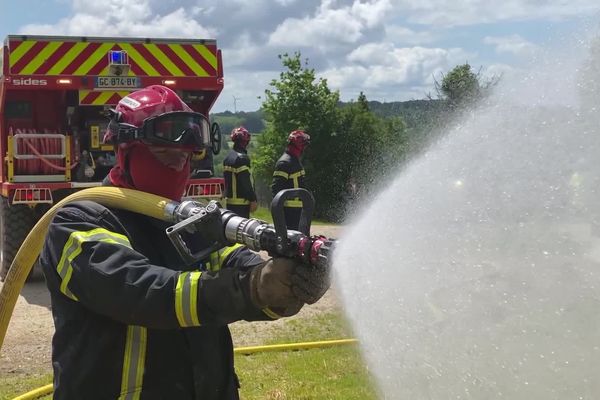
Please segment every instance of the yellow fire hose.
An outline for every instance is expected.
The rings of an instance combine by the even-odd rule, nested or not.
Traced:
[[[277,351],[299,350],[330,347],[344,345],[354,344],[358,343],[357,339],[342,339],[338,340],[311,342],[273,345],[242,347],[234,349],[234,353],[247,355],[260,352]],[[13,398],[13,400],[33,400],[52,393],[53,391],[53,384],[49,384],[33,390],[17,397]]]
[[[15,305],[19,295],[34,263],[41,251],[49,224],[57,210],[69,202],[85,200],[97,202],[106,206],[123,209],[139,213],[163,220],[166,216],[165,207],[174,202],[162,197],[130,189],[110,187],[96,187],[82,190],[70,195],[53,206],[40,220],[33,228],[24,241],[17,253],[7,275],[0,294],[0,351],[2,346]],[[342,339],[340,340],[247,347],[238,348],[233,351],[240,354],[251,354],[256,352],[294,350],[326,347],[357,343],[356,339]],[[35,399],[53,392],[53,385],[49,384],[17,397],[13,400],[24,400]]]
[[[11,265],[0,294],[0,351],[2,346],[14,307],[27,277],[34,263],[41,251],[46,233],[51,220],[58,209],[67,203],[82,200],[94,201],[109,207],[119,208],[147,215],[161,220],[165,218],[165,207],[172,202],[162,197],[134,190],[112,187],[96,187],[79,191],[67,197],[56,204],[44,215],[27,236],[17,253]]]

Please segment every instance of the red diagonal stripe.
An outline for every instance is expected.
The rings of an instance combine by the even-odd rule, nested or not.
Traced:
[[[211,76],[215,76],[217,75],[216,71],[204,58],[192,45],[185,44],[182,46],[186,52],[188,52],[193,59]],[[210,46],[213,47],[217,48],[214,46]]]
[[[169,71],[149,52],[143,44],[131,44],[149,64],[153,66],[156,71],[161,75],[165,76],[169,76],[171,75]],[[146,72],[142,74],[147,75]]]
[[[82,63],[90,57],[92,53],[100,47],[101,43],[95,42],[91,42],[80,54],[76,56],[74,60],[61,72],[61,74],[70,75],[74,73],[81,65]]]
[[[89,93],[82,99],[80,99],[80,104],[92,104],[94,100],[98,98],[101,93],[98,91],[93,91]]]
[[[28,52],[24,54],[22,58],[11,68],[11,73],[15,74],[19,74],[22,70],[22,69],[26,67],[28,63],[36,57],[40,51],[44,49],[44,48],[50,43],[46,41],[42,42],[41,41],[36,43],[30,48]]]
[[[120,101],[121,97],[118,93],[115,93],[107,100],[105,104],[108,105],[115,105]]]
[[[192,69],[190,69],[180,57],[166,44],[158,44],[157,46],[184,74],[186,76],[195,76],[195,74]]]
[[[49,57],[45,61],[33,74],[46,74],[50,68],[54,66],[67,51],[75,45],[75,42],[65,42],[60,45],[53,54]]]
[[[129,56],[130,70],[137,76],[143,75],[147,75],[145,71],[130,57],[132,56]]]

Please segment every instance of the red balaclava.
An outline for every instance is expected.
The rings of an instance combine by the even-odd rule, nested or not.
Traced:
[[[115,186],[134,189],[168,198],[175,201],[180,201],[183,195],[190,176],[190,158],[180,172],[165,165],[153,155],[146,144],[137,141],[120,144],[117,153],[117,162],[108,175],[111,182]],[[185,148],[181,151],[187,151]]]
[[[303,151],[303,148],[301,148],[293,144],[288,144],[287,147],[287,152],[292,155],[298,158],[302,155]]]

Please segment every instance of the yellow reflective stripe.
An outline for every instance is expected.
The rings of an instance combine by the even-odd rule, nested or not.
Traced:
[[[208,74],[191,56],[188,52],[184,50],[182,46],[178,44],[173,44],[169,46],[177,56],[179,56],[190,69],[198,76],[208,76]]]
[[[127,236],[109,231],[103,228],[97,228],[89,231],[76,231],[71,233],[63,248],[62,254],[57,266],[57,271],[61,279],[60,291],[73,300],[77,300],[77,297],[67,288],[73,272],[72,261],[81,253],[83,243],[96,241],[117,244],[130,248],[132,247]]]
[[[263,309],[262,308],[262,312],[269,317],[273,319],[278,319],[282,317],[276,313],[269,308],[268,307]]]
[[[56,62],[48,71],[45,75],[59,75],[89,44],[88,42],[77,42],[74,46],[69,49],[61,59]]]
[[[160,75],[156,69],[132,46],[126,43],[120,43],[121,48],[126,51],[129,57],[149,76],[158,76]]]
[[[231,246],[229,246],[219,250],[219,268],[220,270],[223,266],[224,261],[225,261],[230,254],[242,246],[241,244],[235,244]]]
[[[235,245],[225,247],[217,251],[210,254],[210,261],[206,266],[209,271],[215,272],[220,270],[223,266],[224,262],[231,253],[242,246],[241,244],[233,244]]]
[[[299,177],[304,176],[306,171],[302,170],[298,172],[293,174],[290,174],[290,177],[293,181],[293,187],[295,188],[299,188]]]
[[[15,49],[11,50],[9,58],[10,60],[10,66],[12,68],[29,50],[38,42],[36,41],[22,41]]]
[[[248,166],[244,166],[236,168],[229,166],[224,166],[223,169],[225,171],[234,173],[238,173],[248,170],[246,171],[250,171],[250,169]]]
[[[233,174],[231,178],[232,188],[232,198],[238,198],[237,191],[237,178],[235,174]]]
[[[226,198],[226,204],[229,205],[246,205],[250,204],[250,201],[246,199],[240,198]]]
[[[284,206],[286,207],[290,207],[294,208],[301,207],[303,206],[303,202],[300,200],[288,200],[284,202]]]
[[[235,175],[241,172],[246,171],[250,172],[250,168],[247,166],[243,166],[236,168],[229,166],[224,166],[222,171],[231,172],[233,175],[231,179],[232,188],[231,186],[232,192],[232,197],[228,204],[235,205],[242,205],[249,204],[249,201],[237,197],[237,179]]]
[[[290,178],[292,179],[296,179],[301,176],[303,176],[305,175],[305,171],[304,170],[300,170],[300,171],[289,175]]]
[[[97,48],[79,67],[72,75],[86,75],[102,58],[106,56],[109,50],[113,47],[114,43],[104,43]]]
[[[95,105],[103,105],[116,93],[113,91],[104,91],[90,104]]]
[[[290,175],[282,171],[274,171],[273,176],[280,176],[286,179],[288,179]]]
[[[199,271],[185,272],[181,272],[178,278],[175,290],[175,308],[176,316],[181,327],[201,326],[198,316],[198,311],[197,307],[198,299],[198,284],[202,273]]]
[[[207,269],[214,272],[219,270],[220,269],[219,260],[219,252],[217,251],[213,251],[209,256],[209,261],[206,266]]]
[[[47,59],[51,55],[55,52],[57,48],[61,46],[64,42],[48,42],[46,46],[38,53],[36,55],[19,73],[25,75],[33,74]]]
[[[185,74],[165,55],[159,47],[152,43],[148,44],[145,44],[145,46],[149,52],[153,54],[156,59],[174,76],[184,76]]]
[[[143,327],[131,325],[127,327],[127,335],[126,339],[122,373],[121,392],[118,400],[139,400],[141,396],[143,381],[147,343],[147,329]]]
[[[198,44],[200,45],[193,45],[193,46],[210,65],[216,70],[217,70],[217,57],[209,50],[204,46],[206,45],[202,45]]]

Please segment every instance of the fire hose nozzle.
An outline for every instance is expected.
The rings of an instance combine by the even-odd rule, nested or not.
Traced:
[[[233,244],[241,244],[255,251],[266,251],[272,256],[295,258],[307,264],[315,266],[326,265],[330,262],[331,254],[335,241],[324,236],[310,236],[309,232],[314,200],[311,194],[304,189],[289,189],[281,192],[274,198],[271,207],[273,218],[273,224],[253,218],[243,218],[228,210],[224,209],[214,200],[205,205],[194,201],[186,201],[164,209],[170,214],[169,219],[176,223],[166,230],[167,235],[183,259],[187,262],[192,263],[207,257],[214,251]],[[283,207],[284,201],[292,197],[302,199],[303,203],[300,231],[286,229]],[[198,252],[192,253],[181,235],[184,231],[189,233],[200,232],[205,240],[211,243],[209,247]]]

